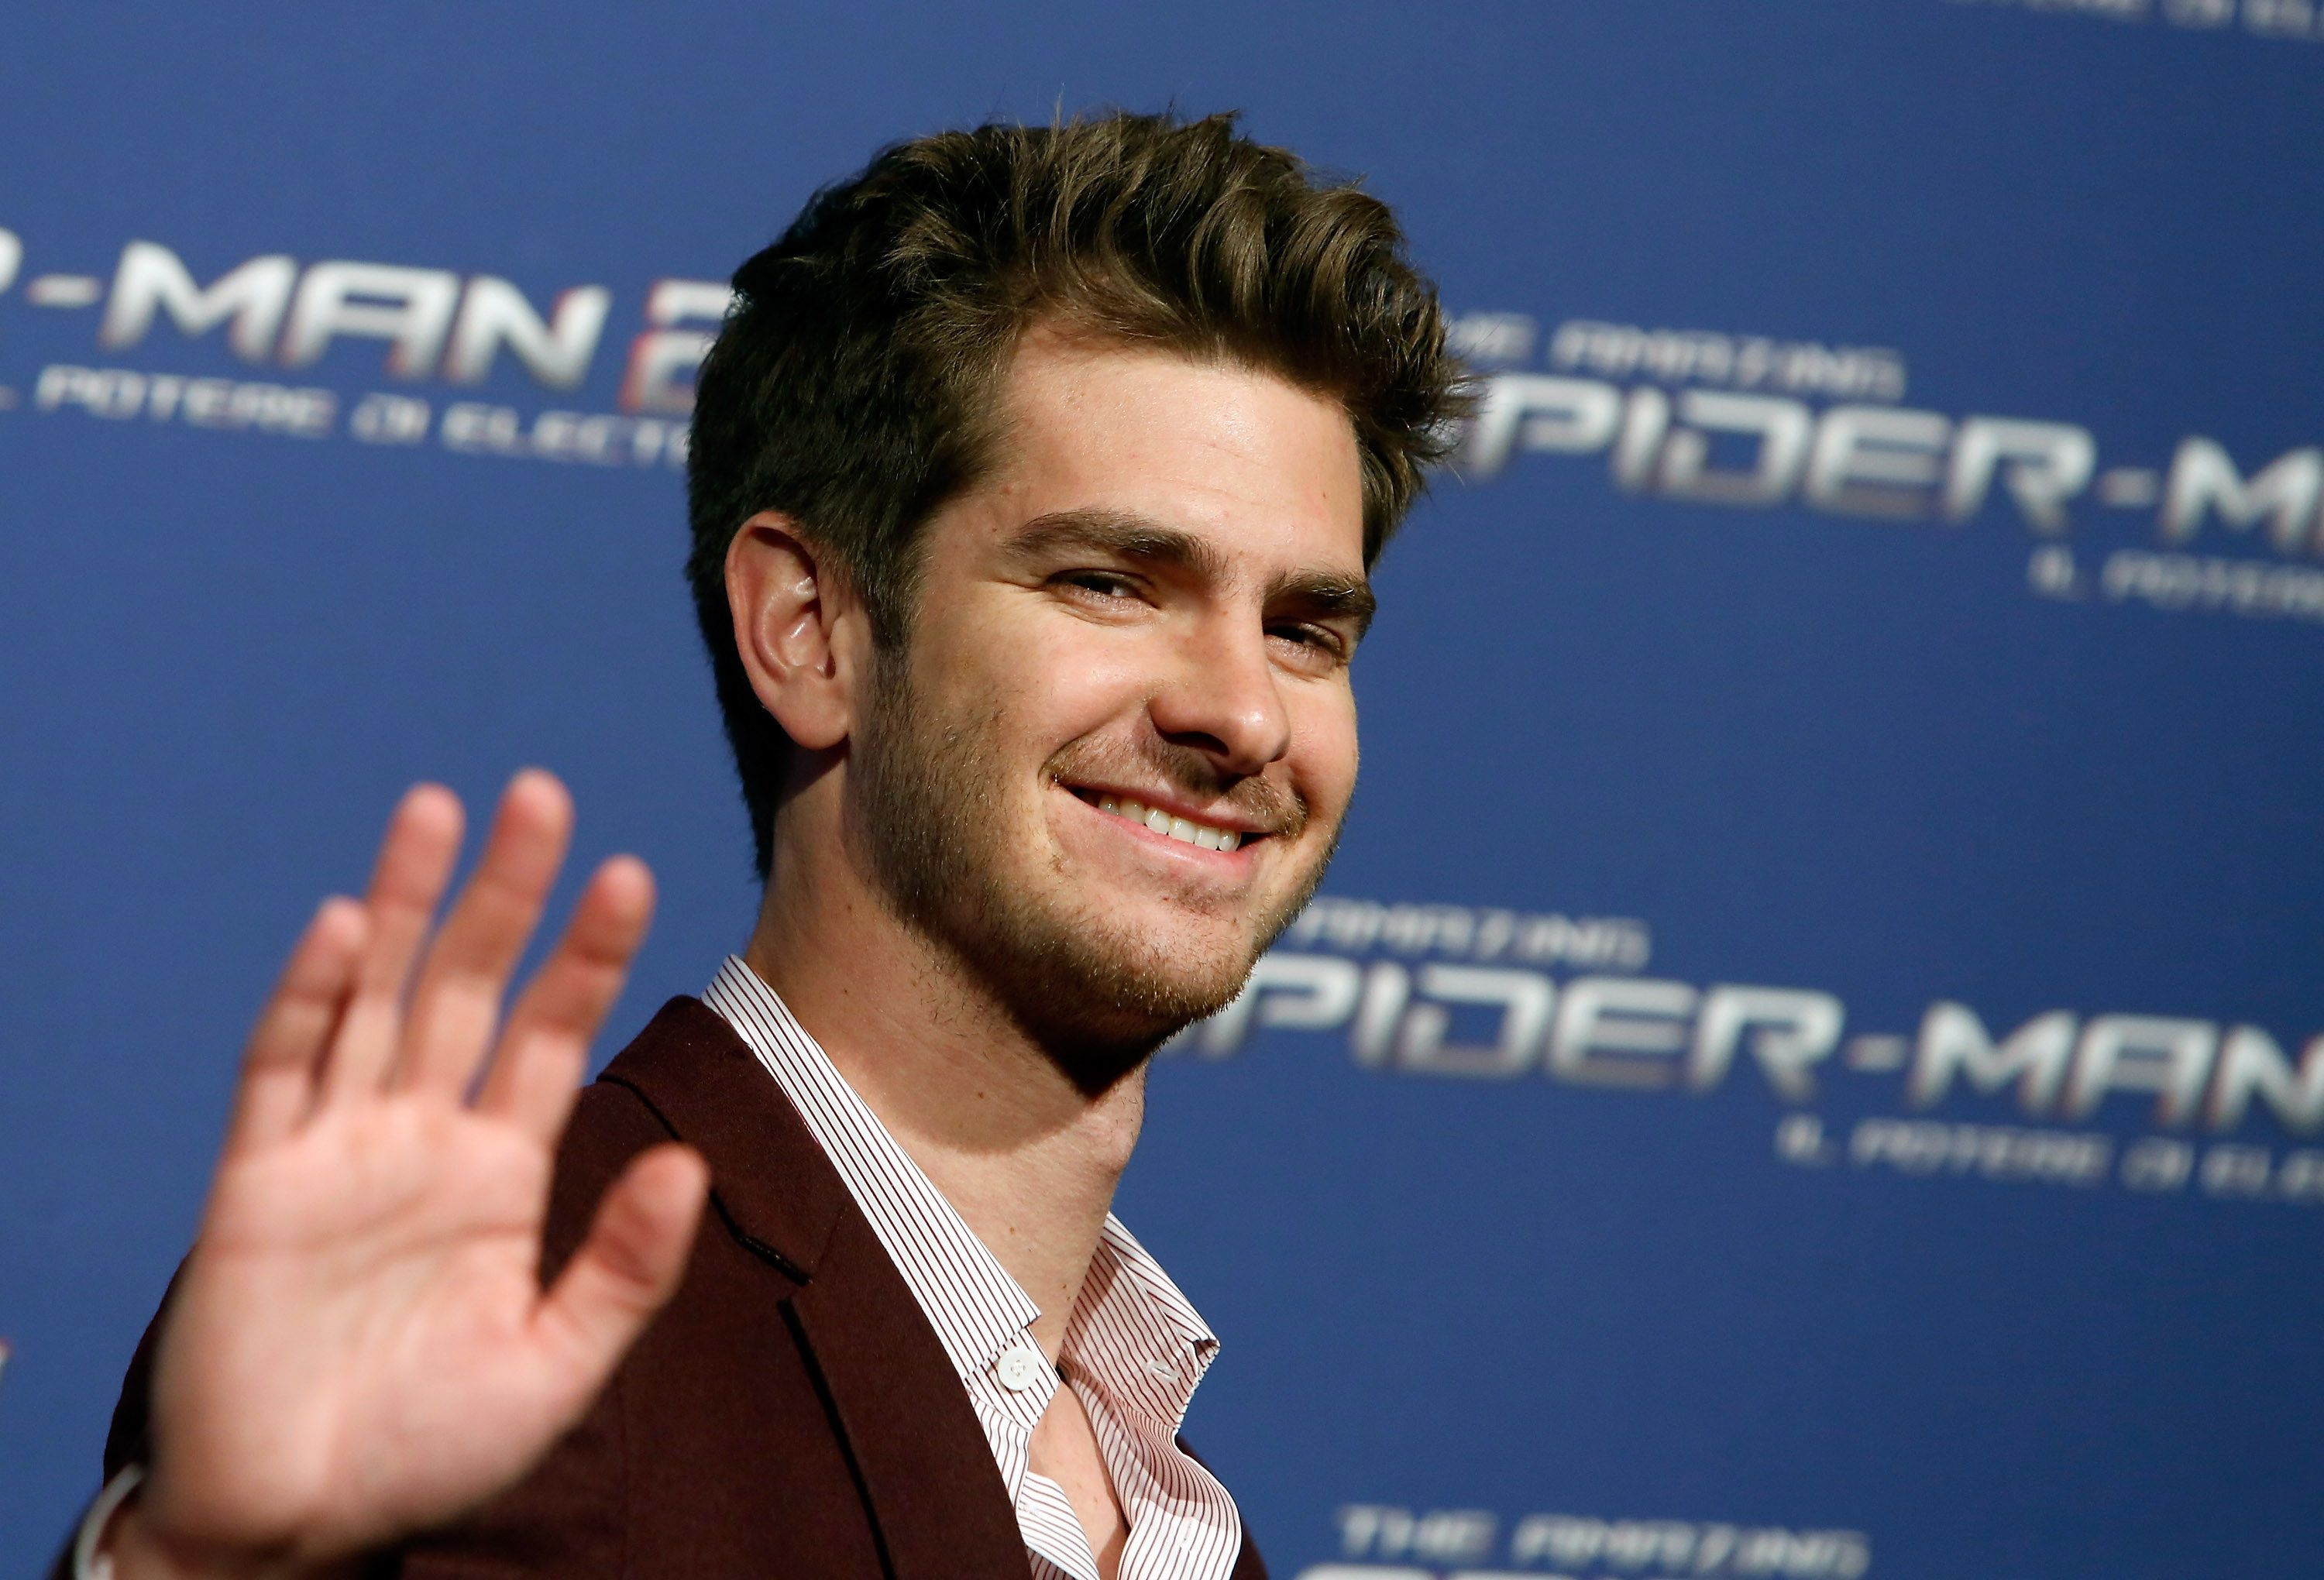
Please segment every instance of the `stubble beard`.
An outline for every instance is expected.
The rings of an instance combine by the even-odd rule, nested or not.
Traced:
[[[1262,916],[1250,938],[1194,956],[1056,899],[1058,889],[1012,878],[1006,858],[1007,768],[996,746],[998,712],[936,718],[909,677],[904,656],[881,655],[870,712],[851,752],[851,831],[865,853],[881,898],[898,918],[961,969],[1084,1092],[1095,1096],[1137,1068],[1175,1032],[1222,1008],[1240,991],[1256,960],[1313,896],[1337,844],[1337,828],[1300,879]],[[1264,779],[1223,780],[1201,753],[1155,739],[1131,745],[1070,742],[1042,766],[1041,781],[1102,779],[1102,767],[1140,784],[1157,779],[1204,799],[1222,795],[1286,844],[1296,840],[1311,815],[1296,795]]]

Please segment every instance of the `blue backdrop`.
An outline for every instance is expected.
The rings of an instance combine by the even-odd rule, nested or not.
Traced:
[[[1059,106],[1222,108],[1396,202],[1493,390],[1462,459],[1382,564],[1383,616],[1360,662],[1367,780],[1333,879],[1238,1006],[1173,1050],[1121,1207],[1227,1341],[1191,1424],[1281,1573],[2051,1579],[2312,1573],[2319,1451],[2324,886],[2324,563],[2320,548],[2324,20],[2308,0],[1535,0],[1529,4],[948,7],[872,2],[844,7],[18,7],[0,63],[0,1538],[13,1572],[32,1574],[88,1494],[117,1374],[195,1221],[244,1025],[318,893],[355,885],[397,789],[430,775],[481,802],[521,763],[555,767],[578,794],[583,857],[634,849],[660,874],[663,912],[614,1030],[703,983],[752,920],[746,836],[679,581],[685,380],[725,274],[826,181],[892,137]]]

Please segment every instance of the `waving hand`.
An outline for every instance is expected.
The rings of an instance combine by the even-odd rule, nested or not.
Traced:
[[[609,859],[590,879],[565,935],[511,1009],[503,996],[563,859],[571,824],[570,799],[550,775],[529,770],[508,786],[475,875],[432,938],[429,927],[462,840],[459,803],[440,786],[414,788],[394,813],[365,899],[327,901],[296,948],[248,1045],[232,1123],[203,1221],[161,1331],[152,1391],[152,1465],[110,1541],[117,1575],[307,1573],[459,1515],[518,1479],[586,1409],[627,1347],[677,1285],[707,1184],[700,1159],[675,1144],[641,1154],[606,1194],[587,1239],[545,1294],[537,1275],[553,1156],[594,1033],[617,996],[652,910],[652,879],[634,858]]]

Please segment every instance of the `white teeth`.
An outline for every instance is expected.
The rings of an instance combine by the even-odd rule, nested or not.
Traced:
[[[1152,831],[1204,850],[1230,853],[1239,847],[1242,836],[1235,831],[1212,828],[1184,818],[1178,818],[1159,808],[1149,808],[1135,799],[1102,795],[1094,802],[1100,810],[1143,825]]]

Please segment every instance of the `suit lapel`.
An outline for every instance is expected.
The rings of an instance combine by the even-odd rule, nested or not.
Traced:
[[[938,1580],[950,1575],[1007,1575],[1022,1580],[1027,1564],[1023,1539],[987,1439],[936,1337],[866,1220],[855,1212],[836,1226],[820,1272],[792,1300],[804,1346],[817,1364],[880,1528],[896,1580]]]
[[[789,1300],[789,1323],[848,1456],[894,1580],[1025,1575],[1025,1548],[988,1441],[931,1326],[838,1174],[779,1087],[724,1019],[695,998],[674,998],[601,1078],[630,1088],[711,1165],[714,1208],[737,1240],[802,1286]]]

